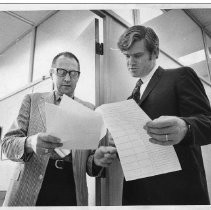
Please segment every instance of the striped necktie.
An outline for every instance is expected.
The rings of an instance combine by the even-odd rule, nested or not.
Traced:
[[[143,82],[140,78],[137,82],[135,87],[131,95],[131,96],[128,97],[128,99],[133,99],[137,102],[135,103],[138,103],[140,99],[140,88],[143,83]]]

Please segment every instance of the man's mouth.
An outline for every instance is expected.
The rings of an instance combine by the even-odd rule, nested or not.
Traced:
[[[129,71],[133,72],[137,71],[137,68],[133,67],[131,67],[130,66]]]
[[[132,67],[127,67],[131,70],[133,70],[134,68],[134,70],[138,68],[134,66]]]
[[[65,84],[67,85],[63,85],[61,86],[67,87],[71,87],[71,85]]]

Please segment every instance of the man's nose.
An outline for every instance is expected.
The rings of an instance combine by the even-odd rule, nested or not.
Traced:
[[[69,72],[68,71],[64,79],[66,81],[70,81],[71,79]]]

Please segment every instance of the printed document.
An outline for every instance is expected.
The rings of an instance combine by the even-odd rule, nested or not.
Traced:
[[[132,99],[130,100],[102,105],[96,109],[96,112],[100,112],[102,115],[106,126],[110,132],[114,140],[119,156],[121,164],[126,181],[133,180],[141,178],[153,176],[174,171],[181,170],[181,167],[177,156],[173,146],[162,146],[150,143],[148,134],[146,132],[143,127],[150,119],[138,105]]]

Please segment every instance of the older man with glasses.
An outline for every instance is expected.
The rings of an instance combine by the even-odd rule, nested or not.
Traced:
[[[82,150],[71,150],[69,154],[62,158],[55,150],[62,146],[61,139],[57,138],[46,133],[45,120],[45,102],[52,103],[59,105],[63,95],[64,94],[72,98],[90,109],[94,109],[93,105],[79,99],[74,96],[74,92],[80,75],[80,65],[76,56],[69,52],[63,52],[54,57],[50,73],[54,86],[54,91],[45,93],[35,93],[26,95],[23,101],[17,118],[12,126],[3,139],[2,148],[5,155],[12,160],[20,163],[15,172],[4,202],[4,206],[65,206],[88,205],[88,194],[86,178],[86,172],[92,176],[100,176],[104,166],[108,167],[116,156],[116,148],[108,146],[108,147],[101,146],[96,151]]]

